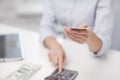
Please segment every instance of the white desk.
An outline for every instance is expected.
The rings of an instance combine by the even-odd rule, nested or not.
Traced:
[[[105,56],[101,57],[95,57],[90,54],[92,54],[89,50],[87,45],[86,44],[82,45],[78,45],[77,43],[71,41],[65,40],[62,44],[64,48],[67,55],[67,59],[66,61],[65,68],[72,69],[72,70],[76,70],[80,73],[79,74],[75,80],[120,80],[120,52],[116,51],[111,51],[113,50],[108,51],[108,52]],[[55,66],[54,66],[48,61],[47,52],[48,52],[47,50],[40,47],[39,44],[39,37],[38,33],[31,31],[23,29],[16,28],[14,27],[1,24],[0,25],[0,34],[17,33],[21,33],[22,37],[23,47],[25,55],[25,60],[16,62],[12,62],[0,63],[0,80],[4,78],[8,75],[13,72],[21,66],[22,64],[27,63],[31,63],[38,64],[42,65],[42,68],[29,80],[44,80],[44,77],[48,76],[54,69],[55,71]]]

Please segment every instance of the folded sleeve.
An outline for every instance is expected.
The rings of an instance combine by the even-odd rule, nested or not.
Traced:
[[[94,31],[98,37],[102,40],[102,46],[98,53],[97,52],[96,56],[100,56],[107,52],[108,48],[109,49],[111,42],[111,38],[113,27],[114,26],[113,23],[114,23],[113,20],[112,7],[111,3],[112,5],[112,0],[99,0],[96,10],[95,23]]]
[[[55,28],[57,24],[57,22],[54,14],[53,9],[51,5],[52,5],[51,2],[51,0],[44,0],[44,11],[42,19],[40,23],[39,33],[40,37],[40,41],[41,45],[44,45],[44,40],[49,36],[57,37],[56,36],[56,28]]]

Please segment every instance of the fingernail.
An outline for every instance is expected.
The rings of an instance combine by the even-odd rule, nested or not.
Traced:
[[[60,68],[59,72],[61,73],[62,71]]]

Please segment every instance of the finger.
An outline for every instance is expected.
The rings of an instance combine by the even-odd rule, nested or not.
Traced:
[[[52,63],[56,65],[55,60],[55,58],[56,54],[55,56],[52,52],[51,54],[51,58],[50,58]]]
[[[71,29],[67,27],[64,27],[64,30],[67,34],[67,32],[71,32]]]
[[[54,64],[57,65],[58,65],[58,57],[57,55],[54,59]]]
[[[80,28],[85,28],[87,30],[83,30],[80,32],[90,32],[88,31],[89,27],[85,22],[84,24],[80,25]],[[79,29],[79,31],[80,31],[80,30]]]
[[[77,34],[76,33],[71,33],[71,35],[73,35],[74,37],[76,37],[76,38],[82,38],[82,39],[85,39],[89,37],[89,34],[88,33],[84,33],[85,34],[77,33]],[[69,33],[70,34],[70,33]]]
[[[64,53],[63,60],[63,64],[65,62],[66,56]]]
[[[88,35],[76,35],[69,32],[66,34],[69,35],[68,38],[70,36],[75,39],[81,39],[86,41],[88,37]]]
[[[70,29],[66,29],[66,34],[70,34],[74,36],[79,36],[77,37],[82,36],[88,37],[89,32],[87,31],[81,32],[82,31],[78,31],[80,32],[72,30]]]
[[[87,41],[84,40],[79,38],[76,38],[68,34],[67,36],[74,41],[75,41],[82,44]]]
[[[88,28],[88,25],[85,23],[81,25],[80,28]]]
[[[77,38],[70,35],[67,36],[74,41],[81,43],[85,42],[86,41],[81,38]]]
[[[79,27],[82,28],[86,28],[89,33],[91,31],[91,29],[87,24],[83,24]]]
[[[61,55],[59,55],[59,65],[58,63],[59,72],[62,72],[63,64],[63,56]]]
[[[78,35],[83,34],[88,34],[90,32],[87,30],[82,30],[84,31],[78,30],[71,30],[71,33],[74,34],[80,34]]]
[[[79,27],[82,28],[86,28],[86,30],[89,34],[91,32],[91,28],[86,24],[83,24]]]
[[[49,53],[48,52],[48,57],[50,62],[52,62],[51,58],[51,54]]]
[[[51,60],[53,64],[58,65],[58,56],[53,54],[52,53]]]
[[[80,32],[76,31],[72,32],[74,31],[69,28],[65,28],[67,27],[63,28],[65,29],[67,36],[68,34],[74,37],[79,39],[80,38],[84,40],[88,40],[87,39],[89,36],[89,34],[87,30],[83,32],[78,31]]]
[[[88,31],[87,30],[85,31],[79,31],[73,30],[69,28],[65,27],[64,29],[65,29],[66,34],[70,34],[74,36],[77,36],[79,39],[79,36],[83,36],[88,37]]]

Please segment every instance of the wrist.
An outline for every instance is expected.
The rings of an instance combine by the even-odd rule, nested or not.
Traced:
[[[50,49],[57,49],[62,48],[62,47],[58,42],[54,42],[51,46]]]
[[[51,36],[50,36],[48,37],[47,37],[45,41],[45,45],[50,49],[56,49],[61,47],[61,45],[57,42],[55,38]]]
[[[96,38],[95,37],[96,35],[91,31],[90,30],[89,36],[86,42],[88,43],[86,44],[90,44],[93,43],[94,40],[92,40]]]
[[[97,52],[101,49],[102,43],[101,39],[97,36],[96,35],[94,32],[91,32],[89,37],[87,41],[87,45],[88,44],[90,49],[94,52],[96,53]]]

